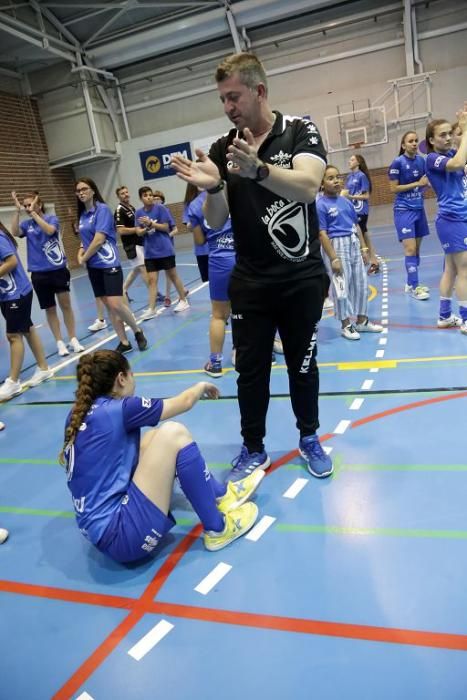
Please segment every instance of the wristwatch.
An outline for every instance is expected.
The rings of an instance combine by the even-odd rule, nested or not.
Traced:
[[[269,176],[270,172],[269,165],[265,163],[261,162],[258,166],[256,172],[256,176],[254,179],[255,182],[261,182],[267,178]]]

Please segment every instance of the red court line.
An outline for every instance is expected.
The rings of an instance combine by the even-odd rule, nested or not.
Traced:
[[[27,584],[19,582],[0,580],[0,591],[3,592],[56,600],[114,608],[133,609],[137,599],[129,597],[95,593],[90,592],[31,584]]]
[[[352,422],[351,428],[355,428],[385,417],[416,408],[426,406],[432,404],[439,403],[455,399],[467,397],[467,391],[464,391],[449,395],[437,397],[415,402],[383,411]]]

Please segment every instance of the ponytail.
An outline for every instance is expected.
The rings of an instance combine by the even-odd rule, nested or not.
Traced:
[[[360,171],[364,173],[368,180],[369,184],[369,192],[371,195],[372,189],[372,183],[370,174],[365,159],[362,155],[356,153],[355,157],[358,163]]]

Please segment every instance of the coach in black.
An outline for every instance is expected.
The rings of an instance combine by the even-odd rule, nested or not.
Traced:
[[[116,188],[116,194],[119,200],[117,207],[114,213],[114,218],[117,232],[122,236],[122,244],[131,266],[131,269],[123,285],[123,291],[129,302],[128,290],[135,280],[140,274],[147,287],[147,275],[145,267],[144,254],[144,248],[142,238],[136,234],[135,213],[135,208],[130,202],[130,195],[127,187],[123,185]]]
[[[238,395],[244,444],[229,478],[241,479],[257,468],[266,468],[271,464],[263,443],[269,398],[271,355],[276,327],[282,340],[288,372],[291,401],[300,434],[300,452],[313,476],[324,477],[332,473],[332,462],[322,449],[317,435],[319,378],[316,360],[316,333],[322,310],[327,280],[320,252],[315,199],[326,166],[326,153],[316,126],[307,119],[282,115],[268,106],[266,72],[257,57],[247,52],[228,56],[218,67],[215,76],[224,111],[236,127],[211,146],[209,157],[198,151],[199,162],[191,162],[179,156],[173,159],[173,164],[181,178],[207,190],[205,214],[210,227],[221,228],[230,211],[238,260],[231,276],[230,289],[233,340],[236,350],[236,368],[238,372]]]

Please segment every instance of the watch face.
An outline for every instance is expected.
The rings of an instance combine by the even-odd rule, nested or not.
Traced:
[[[256,179],[259,182],[267,178],[269,174],[269,167],[268,165],[263,163],[262,165],[258,166],[257,170]]]

